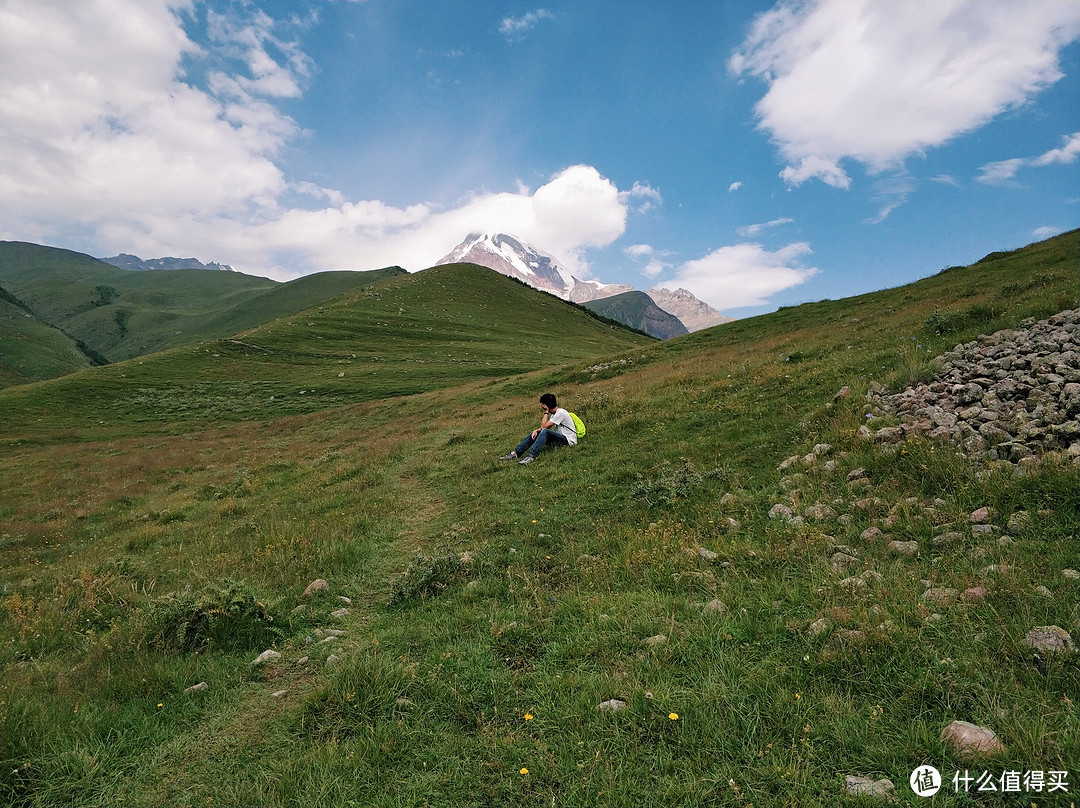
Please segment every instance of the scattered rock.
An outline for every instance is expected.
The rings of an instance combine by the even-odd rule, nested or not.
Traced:
[[[891,780],[884,778],[877,780],[869,777],[848,775],[845,780],[845,786],[847,793],[854,795],[865,795],[871,797],[892,800],[896,799],[895,787]]]
[[[972,524],[986,524],[990,522],[992,517],[992,512],[990,508],[986,507],[982,507],[974,511],[970,514],[969,519]]]
[[[918,555],[919,551],[919,543],[916,541],[891,541],[887,546],[890,551],[899,555],[910,557]]]
[[[1019,511],[1011,515],[1007,524],[1007,530],[1012,533],[1022,533],[1031,527],[1032,523],[1032,518],[1027,511]]]
[[[699,548],[697,552],[698,557],[705,561],[710,562],[717,560],[719,557],[716,552],[703,548]]]
[[[325,667],[332,667],[336,665],[341,661],[339,657],[335,654],[331,654],[326,658],[325,663]]]
[[[844,552],[836,552],[830,559],[830,565],[834,571],[840,571],[859,564],[859,559],[851,555]]]
[[[1076,647],[1069,633],[1057,625],[1032,628],[1025,636],[1025,643],[1037,651],[1049,653],[1059,653],[1076,651]]]
[[[931,588],[922,594],[922,599],[929,603],[940,606],[946,606],[952,604],[957,598],[959,593],[956,589],[948,588]]]
[[[191,686],[186,688],[184,692],[189,693],[197,693],[206,691],[209,687],[207,682],[203,681]]]
[[[713,615],[722,615],[728,612],[729,610],[726,604],[721,599],[714,599],[705,605],[703,612],[704,614]]]
[[[304,597],[308,597],[315,594],[320,594],[329,592],[329,585],[327,581],[323,579],[316,579],[308,585],[303,594]]]
[[[1065,579],[1070,580],[1080,580],[1080,571],[1073,569],[1066,569],[1062,571],[1062,575]]]
[[[279,690],[271,693],[271,698],[279,699],[283,697],[288,694],[288,690]]]
[[[668,640],[666,635],[659,634],[647,638],[642,642],[648,647],[656,647],[665,644]]]
[[[983,756],[993,756],[1004,752],[1005,748],[992,730],[964,721],[954,720],[941,733],[942,740],[949,744],[957,754],[964,758],[969,758]]]
[[[821,617],[811,622],[807,628],[807,634],[812,637],[816,637],[828,631],[831,627],[831,621],[826,617]]]
[[[960,596],[961,600],[974,603],[984,601],[988,594],[988,591],[985,587],[979,586],[966,589]]]
[[[768,513],[768,518],[773,519],[782,518],[790,520],[793,515],[791,508],[782,504],[774,504]]]
[[[821,503],[817,503],[807,508],[805,512],[806,517],[815,521],[824,521],[836,518],[837,512],[831,506]]]
[[[252,665],[261,665],[269,661],[280,659],[281,655],[280,653],[272,649],[268,649],[260,654],[258,657],[253,660]]]
[[[598,709],[601,711],[612,712],[619,712],[625,710],[627,706],[625,701],[613,698],[598,705]]]
[[[336,618],[342,618],[347,616],[350,614],[350,610],[347,608],[342,608],[331,612],[330,616]]]
[[[870,527],[863,531],[860,536],[861,540],[869,543],[880,539],[883,534],[879,528],[875,527]]]

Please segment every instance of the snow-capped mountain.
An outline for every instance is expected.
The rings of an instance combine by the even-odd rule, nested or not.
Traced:
[[[157,270],[200,269],[227,271],[237,271],[230,265],[213,262],[205,264],[194,258],[185,258],[167,257],[143,260],[134,255],[121,253],[115,256],[99,259],[118,268],[138,271]]]
[[[507,234],[471,234],[448,254],[438,261],[437,265],[462,262],[468,262],[485,266],[565,299],[569,299],[577,280],[552,257],[508,235]]]
[[[436,264],[468,262],[484,266],[575,303],[584,303],[639,290],[627,284],[608,284],[593,280],[584,281],[577,278],[559,264],[555,258],[515,237],[500,233],[473,233]],[[665,289],[650,289],[645,294],[652,298],[658,307],[680,320],[690,332],[732,320],[706,304],[684,289],[671,292]],[[636,323],[626,323],[635,327],[641,327]]]

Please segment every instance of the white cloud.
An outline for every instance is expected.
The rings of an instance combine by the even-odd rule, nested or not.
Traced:
[[[795,222],[792,218],[785,217],[772,220],[768,222],[754,224],[738,228],[736,232],[740,237],[747,238],[755,237],[763,231],[768,229]]]
[[[663,202],[662,196],[659,190],[653,188],[647,183],[643,183],[635,181],[631,189],[620,193],[620,200],[625,204],[630,204],[632,200],[639,199],[644,199],[645,201],[638,205],[636,210],[642,213],[646,212],[655,206]]]
[[[1008,184],[1023,167],[1044,167],[1056,164],[1071,164],[1080,159],[1080,132],[1063,137],[1063,145],[1059,148],[1050,150],[1039,156],[1032,158],[1014,158],[990,163],[982,166],[976,180],[984,184],[997,185]]]
[[[674,278],[655,285],[669,289],[685,288],[718,310],[728,310],[741,307],[767,305],[769,295],[802,283],[819,272],[817,268],[804,266],[800,259],[811,252],[809,245],[800,241],[773,252],[755,243],[742,243],[717,249],[702,258],[686,262],[678,269]]]
[[[1064,229],[1056,226],[1045,226],[1037,228],[1033,232],[1033,236],[1039,240],[1046,239],[1064,232]]]
[[[651,245],[643,244],[636,244],[624,249],[624,253],[629,257],[636,260],[647,260],[646,265],[640,270],[640,274],[650,279],[655,278],[671,268],[671,264],[662,259],[667,258],[668,253],[655,250]]]
[[[554,19],[554,15],[546,9],[539,9],[517,17],[506,17],[500,23],[499,32],[510,41],[516,41],[524,38],[540,21]]]
[[[738,190],[742,187],[743,183],[742,181],[735,181],[730,184],[728,190],[729,192],[733,192]]]
[[[732,73],[760,77],[769,87],[755,108],[762,129],[769,131],[789,165],[781,175],[792,186],[816,177],[837,188],[848,188],[851,182],[839,161],[854,159],[874,172],[898,169],[906,158],[978,128],[1002,112],[1023,103],[1062,77],[1057,51],[1080,34],[1080,20],[1074,0],[1041,0],[1037,2],[987,2],[983,0],[938,0],[918,4],[872,0],[817,0],[804,3],[785,2],[756,18],[750,34],[728,62]]]
[[[421,202],[397,207],[378,200],[350,200],[340,191],[300,179],[287,181],[277,162],[282,150],[301,133],[296,123],[273,105],[278,99],[295,97],[311,68],[306,56],[280,33],[280,25],[249,4],[227,4],[233,17],[207,17],[212,36],[202,50],[184,34],[184,16],[199,8],[187,0],[6,0],[0,7],[0,190],[5,203],[3,237],[49,242],[78,233],[82,249],[102,255],[123,251],[149,256],[191,253],[196,246],[202,259],[228,262],[243,271],[283,278],[330,268],[367,269],[396,263],[414,271],[431,265],[473,230],[511,232],[554,254],[579,277],[589,277],[586,249],[611,243],[624,232],[630,201],[660,202],[659,192],[642,182],[623,192],[591,166],[570,166],[533,191],[518,181],[515,192],[477,194],[446,210]],[[185,82],[184,67],[209,65],[205,89]]]
[[[1053,149],[1034,159],[1033,166],[1045,166],[1057,163],[1070,164],[1077,161],[1080,156],[1080,132],[1065,137],[1063,146],[1058,149]]]

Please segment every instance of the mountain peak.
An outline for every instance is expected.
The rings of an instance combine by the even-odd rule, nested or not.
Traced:
[[[471,233],[449,253],[438,261],[436,265],[461,262],[476,263],[522,281],[534,287],[551,293],[567,300],[577,280],[552,257],[517,238],[503,233]]]

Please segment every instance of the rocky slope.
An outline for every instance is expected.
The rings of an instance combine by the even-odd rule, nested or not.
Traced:
[[[866,424],[859,429],[864,437],[887,445],[918,434],[956,444],[971,459],[986,463],[1011,463],[1020,467],[1035,466],[1047,455],[1080,465],[1080,309],[1064,311],[1044,321],[1025,320],[1017,329],[1005,330],[956,347],[939,358],[942,367],[931,381],[888,396],[879,388],[872,389],[868,397],[876,414],[899,418],[900,425],[872,430]]]

